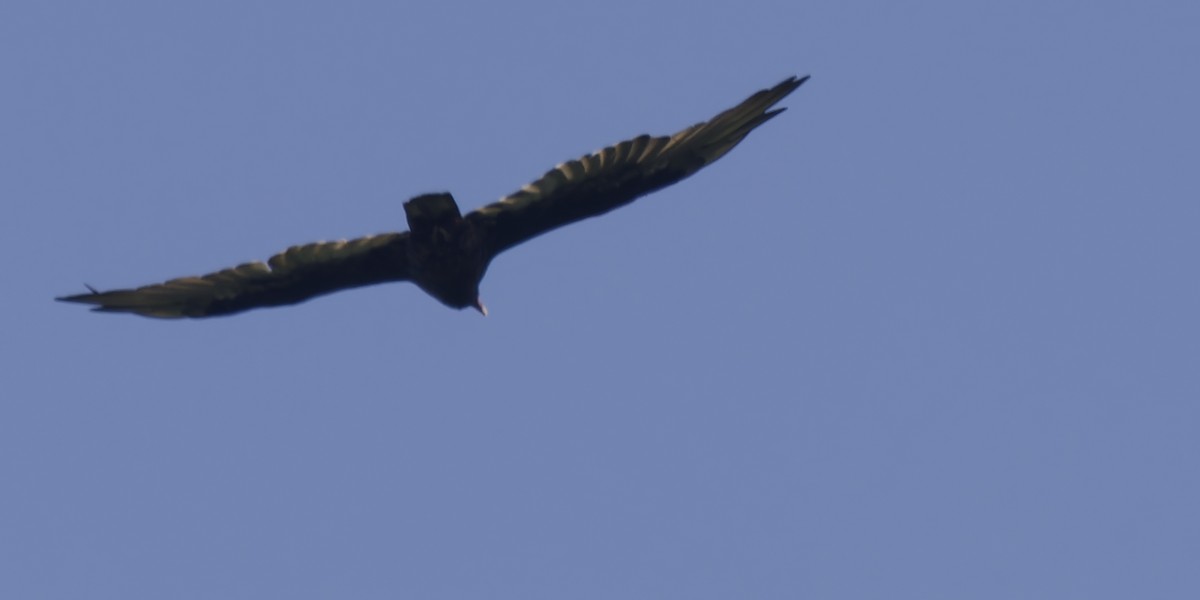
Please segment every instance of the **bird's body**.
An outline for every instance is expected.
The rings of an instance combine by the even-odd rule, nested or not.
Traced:
[[[449,194],[431,194],[414,198],[404,204],[410,227],[407,258],[411,280],[432,296],[448,306],[460,309],[474,306],[482,312],[486,311],[478,297],[478,286],[484,275],[489,262],[485,248],[485,237],[473,221],[463,219],[455,201]]]
[[[263,262],[254,262],[198,277],[186,277],[133,289],[86,293],[58,299],[89,304],[104,312],[127,312],[157,318],[204,317],[232,314],[253,308],[292,304],[335,291],[393,281],[411,281],[445,305],[459,309],[473,307],[487,314],[479,298],[479,285],[492,259],[504,250],[558,227],[621,207],[641,196],[684,179],[727,153],[755,128],[784,110],[771,108],[809,78],[791,78],[755,94],[737,106],[669,137],[640,136],[560,165],[515,193],[463,216],[450,193],[421,195],[403,204],[410,230],[336,242],[322,242],[292,247]]]

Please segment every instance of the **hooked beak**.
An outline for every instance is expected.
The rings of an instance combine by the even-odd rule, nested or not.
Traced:
[[[474,308],[479,311],[482,315],[486,317],[488,313],[487,309],[479,298],[476,298]]]

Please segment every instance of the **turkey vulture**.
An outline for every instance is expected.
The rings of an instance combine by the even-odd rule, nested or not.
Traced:
[[[790,77],[772,88],[759,91],[735,107],[670,136],[654,137],[645,134],[562,164],[516,192],[463,216],[450,193],[423,194],[403,204],[410,231],[376,235],[357,239],[293,246],[263,262],[252,262],[199,277],[185,277],[133,289],[86,293],[57,298],[64,301],[95,305],[94,311],[131,313],[156,318],[197,318],[231,314],[255,308],[293,304],[334,291],[393,281],[411,281],[445,305],[458,309],[472,307],[487,315],[477,290],[490,262],[503,251],[553,229],[618,208],[643,195],[678,182],[726,154],[756,128],[785,110],[771,108],[805,82],[809,77]]]

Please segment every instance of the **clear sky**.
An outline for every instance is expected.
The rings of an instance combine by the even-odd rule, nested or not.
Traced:
[[[514,2],[6,2],[0,5],[0,230],[5,278],[0,331],[0,597],[13,599],[486,598],[830,598],[1200,598],[1200,240],[1200,4],[1193,2],[518,1]],[[539,238],[500,257],[481,288],[491,316],[449,310],[406,283],[353,291],[291,307],[205,321],[162,321],[94,313],[50,299],[85,289],[136,286],[264,258],[292,244],[405,229],[401,202],[416,193],[450,190],[468,210],[513,191],[559,162],[641,133],[671,134],[795,73],[814,77],[782,104],[790,108],[705,172],[621,210]]]

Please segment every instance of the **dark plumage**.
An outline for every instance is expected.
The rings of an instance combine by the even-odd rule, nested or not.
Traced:
[[[641,196],[680,181],[725,155],[754,129],[785,110],[771,108],[806,81],[808,77],[788,79],[771,88],[757,92],[737,106],[669,137],[643,135],[560,165],[517,192],[462,216],[450,193],[421,195],[403,204],[411,231],[376,235],[348,241],[322,242],[292,247],[264,262],[254,262],[198,277],[185,277],[133,289],[86,293],[57,299],[94,305],[97,312],[128,312],[156,318],[205,317],[231,314],[254,308],[292,304],[339,290],[393,281],[411,281],[447,306],[459,309],[473,307],[486,314],[477,290],[489,264],[502,251],[558,227],[618,208]]]

